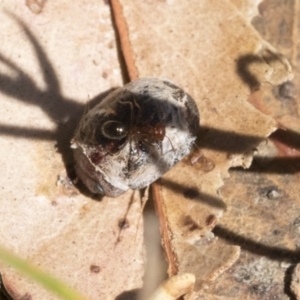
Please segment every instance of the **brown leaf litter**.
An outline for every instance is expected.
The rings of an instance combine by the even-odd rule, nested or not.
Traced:
[[[148,2],[141,4],[122,1],[112,1],[121,37],[121,42],[131,78],[153,76],[169,78],[186,90],[196,100],[200,113],[200,123],[203,129],[199,134],[198,146],[201,150],[199,165],[191,164],[188,158],[180,163],[163,177],[158,185],[153,186],[157,208],[161,221],[163,242],[170,263],[169,274],[189,272],[196,274],[196,289],[203,287],[223,271],[231,266],[239,254],[239,247],[222,244],[209,232],[224,212],[225,206],[217,192],[223,183],[223,178],[227,177],[229,167],[236,166],[249,167],[253,151],[268,135],[276,129],[276,122],[253,108],[247,101],[251,89],[263,82],[280,83],[292,77],[290,65],[274,48],[260,38],[258,34],[235,7],[229,2],[208,1],[183,3],[163,1],[154,3]]]
[[[103,3],[82,1],[76,6],[55,1],[47,2],[40,14],[32,13],[26,5],[6,1],[4,6],[29,26],[39,41],[30,40],[15,21],[4,13],[2,55],[3,70],[1,76],[10,84],[0,85],[2,110],[8,112],[1,122],[3,164],[6,174],[2,179],[3,196],[2,201],[1,243],[66,281],[91,299],[112,299],[119,296],[133,295],[142,284],[144,262],[142,237],[141,194],[129,192],[117,199],[103,198],[100,203],[80,194],[66,183],[61,156],[55,152],[55,138],[68,124],[72,107],[81,112],[86,101],[99,93],[121,84],[121,74],[116,55],[115,43],[108,7]],[[249,22],[256,9],[253,3],[237,1],[201,1],[179,2],[170,0],[135,2],[123,0],[112,0],[114,15],[121,40],[122,48],[131,79],[139,77],[162,77],[170,79],[187,91],[196,100],[200,114],[201,130],[195,152],[180,163],[152,187],[161,223],[163,241],[169,263],[169,274],[195,273],[197,290],[188,297],[197,298],[203,289],[237,260],[241,248],[224,243],[210,231],[220,220],[226,207],[218,191],[228,175],[228,168],[235,166],[249,167],[254,149],[278,126],[272,118],[261,113],[246,101],[251,90],[264,82],[279,84],[291,78],[291,69],[286,59],[260,37]],[[13,270],[0,266],[4,278],[19,299],[29,291],[32,299],[54,299],[54,297],[15,274]],[[38,45],[44,47],[55,70],[59,70],[59,76],[55,77]],[[120,231],[120,221],[125,217],[127,226]],[[59,173],[61,186],[55,186]],[[43,137],[44,141],[34,138],[34,134]],[[31,133],[30,127],[39,129]],[[18,73],[18,68],[27,71]],[[55,103],[55,109],[48,103]],[[257,266],[249,265],[251,270]]]

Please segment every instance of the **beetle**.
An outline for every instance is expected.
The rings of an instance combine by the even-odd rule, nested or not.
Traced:
[[[98,193],[113,197],[117,196],[129,189],[142,189],[160,177],[190,152],[198,133],[200,117],[197,107],[193,99],[180,88],[170,81],[165,79],[151,78],[140,78],[115,91],[109,95],[101,102],[83,116],[73,138],[71,147],[74,149],[75,169],[78,176],[92,193]]]

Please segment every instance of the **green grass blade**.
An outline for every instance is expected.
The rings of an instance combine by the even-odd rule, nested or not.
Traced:
[[[57,279],[43,271],[24,260],[12,254],[7,250],[6,250],[0,246],[0,260],[7,264],[11,266],[24,275],[25,275],[41,285],[46,289],[52,292],[57,295],[62,299],[67,300],[88,300],[82,296]]]

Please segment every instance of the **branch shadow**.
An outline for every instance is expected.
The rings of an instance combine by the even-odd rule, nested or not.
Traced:
[[[291,300],[297,300],[297,296],[296,295],[292,289],[291,286],[292,286],[293,278],[293,274],[295,274],[296,270],[296,265],[291,265],[291,266],[287,268],[284,278],[284,291],[289,298]]]
[[[257,77],[256,75],[251,72],[251,65],[260,64],[265,64],[270,65],[274,62],[278,61],[280,59],[279,56],[283,56],[279,53],[273,53],[271,50],[267,49],[262,50],[259,56],[251,53],[246,54],[239,57],[236,62],[236,72],[237,74],[245,84],[247,84],[251,91],[257,90],[260,86],[261,85],[260,81]]]
[[[174,181],[169,180],[162,178],[160,180],[162,186],[184,196],[184,197],[193,201],[200,202],[209,205],[213,207],[222,209],[226,210],[226,204],[219,198],[206,193],[201,192],[197,187],[185,187],[181,185],[183,184],[179,184]]]
[[[249,169],[235,168],[235,171],[241,172],[252,173],[278,174],[296,174],[300,172],[300,155],[296,156],[282,156],[274,157],[254,156],[253,161]],[[296,150],[300,150],[300,133],[289,129],[279,129],[268,138],[271,140],[293,149]]]
[[[284,261],[292,263],[298,263],[300,260],[300,251],[293,251],[288,249],[266,245],[256,241],[250,238],[244,237],[220,225],[216,225],[214,229],[213,228],[213,233],[218,237],[226,241],[231,244],[238,245],[244,250],[254,254],[266,257],[272,260]]]
[[[216,225],[212,232],[219,238],[227,242],[227,243],[240,246],[242,250],[246,251],[255,255],[262,256],[275,261],[291,263],[291,266],[286,270],[284,280],[284,291],[287,296],[292,300],[296,299],[295,295],[291,288],[292,277],[294,273],[296,265],[300,262],[300,251],[295,251],[280,247],[270,246],[238,234],[220,225]]]
[[[197,146],[201,149],[210,149],[225,152],[229,154],[240,154],[244,153],[249,150],[249,145],[253,145],[253,150],[261,141],[262,143],[265,139],[258,136],[252,135],[246,135],[235,132],[204,126],[201,126],[199,132],[197,140]]]
[[[253,64],[260,64],[264,63],[264,62],[263,58],[257,55],[250,54],[246,54],[238,58],[237,62],[236,63],[236,71],[238,75],[242,80],[242,81],[248,85],[251,90],[255,90],[259,88],[260,84],[259,80],[258,79],[250,70],[250,66]]]
[[[270,137],[270,139],[281,143],[292,148],[299,149],[300,149],[300,133],[290,129],[279,129],[273,133]]]
[[[216,225],[212,231],[217,237],[227,242],[227,243],[240,246],[242,250],[243,250],[256,255],[265,257],[272,260],[283,262],[291,263],[291,266],[286,270],[284,280],[284,292],[291,300],[295,300],[296,298],[294,293],[291,289],[292,276],[293,276],[295,270],[295,266],[299,263],[300,259],[300,251],[295,251],[280,247],[270,246],[238,234],[220,225]]]
[[[40,44],[37,39],[25,24],[18,18],[12,14],[8,13],[18,24],[29,41],[36,56],[41,70],[41,75],[44,81],[45,85],[44,89],[39,88],[30,76],[7,57],[0,53],[0,63],[9,68],[16,76],[11,77],[0,71],[0,92],[26,104],[40,107],[56,125],[56,129],[53,131],[37,128],[33,128],[0,124],[0,134],[6,136],[13,136],[27,139],[50,140],[56,141],[56,145],[57,150],[62,156],[68,175],[73,176],[72,165],[74,164],[72,151],[70,147],[70,141],[80,119],[84,113],[85,105],[81,104],[74,99],[63,97],[57,74],[47,55]],[[101,93],[89,102],[89,106],[92,107],[101,101],[115,89],[113,88]]]
[[[300,156],[294,157],[277,157],[273,159],[262,157],[256,156],[258,157],[254,157],[251,167],[248,169],[236,168],[235,171],[242,172],[251,173],[282,174],[296,174],[300,172]]]

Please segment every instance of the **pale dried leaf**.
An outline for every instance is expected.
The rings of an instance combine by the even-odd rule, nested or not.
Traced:
[[[96,96],[103,97],[111,88],[122,85],[122,81],[115,43],[115,35],[111,24],[110,7],[103,2],[82,0],[75,3],[63,1],[47,1],[38,15],[23,1],[3,1],[1,3],[0,89],[1,121],[0,127],[2,175],[0,181],[2,193],[0,213],[1,217],[0,234],[0,243],[15,253],[53,274],[91,299],[112,299],[126,291],[141,288],[144,264],[143,241],[143,226],[140,192],[129,192],[116,199],[92,199],[91,195],[85,196],[78,191],[67,176],[65,169],[73,161],[69,144],[78,120],[83,113],[86,103]],[[56,299],[37,285],[22,278],[13,270],[1,264],[1,271],[6,286],[16,299],[20,299],[26,295],[32,299]],[[57,152],[57,146],[63,155]]]
[[[257,14],[258,16],[258,5],[263,1],[261,0],[231,0],[231,1],[237,8],[248,21],[251,21]]]

